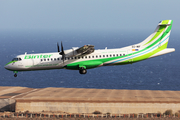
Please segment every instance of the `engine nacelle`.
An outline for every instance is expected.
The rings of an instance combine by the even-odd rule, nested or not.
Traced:
[[[93,45],[84,45],[84,46],[80,48],[76,47],[74,47],[71,49],[64,51],[65,53],[65,57],[70,57],[84,55],[89,54],[94,52],[94,50],[95,50]]]
[[[65,52],[65,57],[72,57],[77,55],[78,53],[75,51],[80,47],[72,47],[72,49],[67,50],[63,51]]]

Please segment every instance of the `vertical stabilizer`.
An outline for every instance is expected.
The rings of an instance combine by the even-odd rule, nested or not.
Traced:
[[[140,46],[138,50],[139,51],[133,52],[133,60],[134,62],[147,59],[153,57],[168,53],[175,51],[175,49],[170,49],[164,50],[167,48],[169,37],[170,37],[171,29],[173,21],[174,20],[162,20],[164,21],[160,21],[154,32],[148,37],[143,41],[141,43],[134,45],[136,46]]]
[[[167,44],[169,39],[170,34],[173,21],[174,20],[162,20],[164,21],[160,21],[154,32],[155,33],[153,33],[147,38],[142,42],[141,43],[140,42],[141,46],[146,47],[151,46],[151,45],[159,42],[159,47],[161,47],[164,43]],[[164,41],[166,38],[166,42],[163,42],[162,44],[163,39]],[[166,46],[167,48],[167,45]]]

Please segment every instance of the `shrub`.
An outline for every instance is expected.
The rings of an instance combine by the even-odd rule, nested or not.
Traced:
[[[161,113],[157,113],[157,117],[160,117],[161,115]]]
[[[109,112],[107,112],[106,115],[109,116],[112,114]]]
[[[137,118],[138,115],[136,114],[134,114],[134,118]]]
[[[93,114],[103,114],[101,112],[96,110],[96,111],[93,112]]]
[[[166,110],[164,114],[167,115],[172,115],[172,110]]]
[[[29,113],[29,112],[28,110],[23,113],[27,114]]]
[[[147,113],[148,117],[151,117],[152,115],[152,113]]]
[[[176,118],[177,117],[180,115],[177,111],[175,114]]]

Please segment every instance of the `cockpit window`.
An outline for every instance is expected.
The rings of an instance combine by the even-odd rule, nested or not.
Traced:
[[[23,59],[19,58],[13,58],[12,61],[21,61]]]
[[[18,58],[13,58],[12,61],[18,61]]]

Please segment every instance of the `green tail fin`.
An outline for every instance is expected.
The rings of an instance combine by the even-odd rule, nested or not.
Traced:
[[[160,41],[169,33],[170,34],[171,29],[173,21],[174,20],[162,20],[164,21],[160,21],[154,32],[155,33],[153,33],[147,38],[142,42],[140,44],[143,46],[147,46],[151,44],[155,41],[159,40]]]

